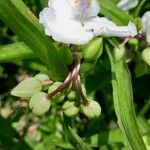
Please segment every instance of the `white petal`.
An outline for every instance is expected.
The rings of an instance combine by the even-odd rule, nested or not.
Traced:
[[[124,10],[128,10],[133,8],[136,7],[139,1],[140,0],[120,0],[118,4],[116,5],[119,7],[123,9]]]
[[[79,19],[79,20],[83,21],[90,18],[97,16],[100,10],[100,7],[97,1],[98,0],[67,0],[71,6],[74,12],[75,18]]]
[[[83,26],[78,21],[69,19],[61,19],[56,17],[53,9],[46,7],[40,14],[40,19],[39,17],[40,23],[44,24],[43,25],[45,30],[45,34],[51,36],[55,41],[70,44],[84,44],[90,41],[93,37],[93,33],[90,31],[88,31],[84,30]]]
[[[143,15],[142,19],[143,27],[143,32],[147,33],[146,34],[146,39],[149,44],[150,42],[150,11],[148,11]]]
[[[106,18],[102,17],[97,17],[95,18],[94,18],[90,20],[85,22],[84,26],[86,30],[93,30],[95,35],[97,36],[99,35],[108,36],[125,37],[131,37],[129,36],[133,37],[137,34],[137,30],[135,25],[131,22],[129,22],[128,26],[118,26],[114,23]]]
[[[49,28],[50,23],[51,25],[55,24],[53,23],[56,22],[56,17],[54,12],[52,8],[46,7],[48,8],[44,8],[43,11],[40,12],[39,17],[39,21],[44,27],[45,34],[51,36],[53,31],[52,32],[52,28]]]
[[[58,18],[63,18],[68,19],[73,17],[71,16],[75,16],[73,14],[73,10],[71,6],[68,2],[67,0],[49,0],[48,5],[48,6],[54,10],[55,14],[57,17]]]

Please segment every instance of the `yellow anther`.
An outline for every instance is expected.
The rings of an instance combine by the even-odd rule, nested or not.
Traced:
[[[80,1],[78,0],[73,0],[73,3],[76,4]]]
[[[87,2],[87,5],[91,6],[89,5],[92,5],[92,0],[85,0],[86,4]],[[74,3],[75,5],[79,3],[80,0],[71,0],[73,1],[73,5]]]
[[[91,5],[92,4],[92,0],[87,0],[88,5]]]

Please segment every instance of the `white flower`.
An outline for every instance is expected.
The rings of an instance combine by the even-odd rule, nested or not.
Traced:
[[[146,35],[146,40],[149,44],[150,42],[150,11],[148,11],[143,15],[142,19],[143,27],[142,31],[143,29],[143,33],[144,31]]]
[[[139,1],[140,0],[120,0],[118,4],[116,5],[119,7],[123,9],[124,10],[128,10],[133,8],[136,7]]]
[[[135,25],[131,22],[126,26],[118,26],[114,23],[106,18],[102,17],[98,17],[98,12],[99,14],[100,8],[98,2],[95,0],[49,0],[48,7],[44,8],[44,9],[40,14],[39,18],[40,22],[44,27],[46,35],[50,36],[56,41],[68,44],[78,44],[78,45],[87,43],[95,36],[101,35],[104,36],[129,37],[130,36],[132,37],[136,35],[137,31]]]

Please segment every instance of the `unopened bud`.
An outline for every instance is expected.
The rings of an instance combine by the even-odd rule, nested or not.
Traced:
[[[63,109],[66,116],[71,117],[76,115],[77,113],[78,115],[79,109],[79,108],[75,106],[75,102],[66,101],[63,106],[62,109]]]
[[[39,73],[41,74],[38,74],[34,77],[37,79],[41,81],[42,82],[48,80],[50,80],[48,76],[45,74]]]
[[[143,50],[142,53],[142,58],[150,67],[150,48],[147,48]]]
[[[130,47],[131,48],[136,51],[137,51],[138,46],[139,42],[136,38],[131,38],[128,42],[128,43]]]
[[[59,93],[55,95],[52,99],[58,103],[59,103],[63,102],[65,98],[65,94],[63,92],[59,92]]]
[[[120,59],[124,57],[125,51],[125,47],[123,45],[119,45],[119,47],[116,47],[114,50],[114,57],[116,61],[116,62],[120,60]]]
[[[67,97],[69,101],[73,101],[76,97],[76,95],[75,91],[70,91],[68,95],[67,96]]]
[[[101,112],[101,108],[98,102],[91,100],[93,101],[89,101],[89,104],[85,105],[81,105],[81,108],[84,114],[89,118],[95,118],[100,116]]]
[[[31,98],[29,104],[29,106],[35,114],[39,115],[44,113],[48,111],[50,107],[50,101],[48,101],[46,97],[48,95],[46,93],[42,92],[38,92],[34,94]]]
[[[48,92],[49,93],[50,93],[57,89],[62,83],[60,82],[56,82],[54,83],[49,87]]]
[[[58,102],[62,102],[64,100],[65,96],[64,92],[60,92],[58,93],[52,97],[53,101],[54,99]],[[58,88],[62,83],[60,82],[56,82],[50,86],[48,90],[48,92],[49,94]]]
[[[42,87],[42,85],[40,81],[38,79],[34,78],[28,78],[24,80],[17,85],[11,92],[12,95],[19,97],[26,98],[30,97],[35,93],[41,91]]]
[[[86,63],[87,62],[92,62],[96,60],[101,56],[103,49],[103,43],[102,38],[99,37],[93,40],[87,44],[85,46],[83,50],[83,57]]]

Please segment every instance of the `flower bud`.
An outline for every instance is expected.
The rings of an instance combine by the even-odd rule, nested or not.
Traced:
[[[119,45],[119,47],[116,47],[114,50],[114,57],[116,61],[119,61],[122,57],[123,59],[123,57],[125,53],[125,47],[123,45]]]
[[[38,92],[34,94],[31,98],[29,104],[29,106],[35,114],[39,115],[44,113],[48,111],[50,107],[50,101],[46,98],[47,94],[43,92]]]
[[[52,99],[58,103],[60,103],[64,101],[65,97],[64,93],[63,92],[59,92],[59,93],[55,95]]]
[[[49,93],[53,92],[53,91],[59,87],[62,83],[60,82],[56,82],[54,83],[49,87],[48,92]]]
[[[12,95],[19,97],[26,98],[30,97],[35,93],[41,91],[42,87],[42,85],[40,81],[38,79],[34,78],[28,78],[24,80],[17,85],[11,92]]]
[[[62,109],[63,109],[66,116],[70,117],[74,116],[79,112],[79,108],[75,106],[75,103],[74,102],[66,101],[63,106]]]
[[[142,54],[142,58],[149,66],[150,64],[150,48],[147,48],[143,50]]]
[[[95,118],[100,116],[101,112],[101,108],[98,102],[92,100],[91,102],[90,100],[88,105],[81,105],[81,108],[83,112],[85,115],[86,116],[89,118]]]
[[[137,51],[139,42],[136,38],[131,38],[128,42],[128,43],[130,47],[131,48],[136,51]]]
[[[58,102],[62,102],[63,101],[65,97],[64,92],[60,92],[58,93],[53,97],[51,98],[54,99]],[[48,93],[51,93],[52,92],[59,87],[62,83],[60,82],[56,82],[50,86],[48,90]]]
[[[41,81],[42,82],[48,80],[50,80],[48,76],[45,74],[39,73],[41,74],[37,74],[34,78],[35,78]]]
[[[75,91],[70,91],[67,96],[68,100],[70,101],[74,101],[76,97],[76,95]]]
[[[93,40],[87,44],[85,46],[83,50],[83,57],[86,63],[87,62],[92,62],[96,60],[101,56],[103,48],[103,43],[102,38],[99,37]]]

